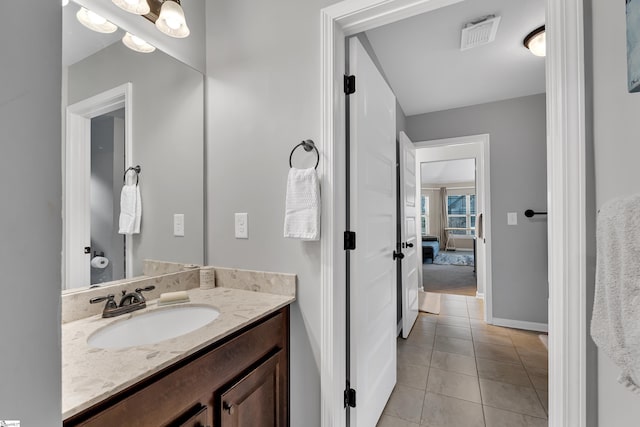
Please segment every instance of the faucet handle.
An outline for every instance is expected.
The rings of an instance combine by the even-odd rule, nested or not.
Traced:
[[[113,294],[108,294],[107,296],[103,296],[91,298],[89,301],[92,304],[98,303],[106,300],[107,301],[105,305],[103,313],[113,309],[117,308],[117,304],[115,300],[115,295]]]
[[[147,292],[155,289],[155,286],[151,285],[144,288],[137,288],[136,287],[135,292],[139,293],[142,292]]]
[[[89,301],[92,304],[98,303],[106,300],[113,301],[115,302],[114,297],[115,299],[115,295],[113,294],[108,294],[107,296],[103,296],[91,298]]]

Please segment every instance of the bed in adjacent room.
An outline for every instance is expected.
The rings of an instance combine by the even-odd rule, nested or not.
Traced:
[[[436,236],[422,236],[422,245],[423,263],[428,259],[430,259],[432,264],[439,251],[440,247],[438,239]]]

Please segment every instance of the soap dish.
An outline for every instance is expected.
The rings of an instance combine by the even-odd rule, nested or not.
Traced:
[[[187,291],[178,291],[176,292],[169,292],[161,294],[158,300],[158,306],[163,306],[184,303],[190,301]]]

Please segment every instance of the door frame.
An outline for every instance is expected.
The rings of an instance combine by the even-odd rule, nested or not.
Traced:
[[[585,427],[587,414],[586,385],[586,208],[584,34],[582,0],[546,0],[547,55],[546,59],[547,113],[547,148],[549,272],[549,328],[550,332],[549,377],[549,426],[554,427],[568,426]],[[321,168],[323,191],[321,254],[321,425],[339,427],[346,424],[343,393],[345,386],[345,267],[342,243],[344,229],[345,177],[344,141],[345,129],[345,106],[343,90],[345,36],[350,35],[456,3],[462,0],[344,0],[321,10],[321,138],[319,146],[324,156]]]
[[[64,147],[65,166],[63,172],[64,203],[63,208],[63,245],[62,249],[63,275],[63,289],[70,289],[69,283],[86,281],[86,286],[90,286],[90,279],[84,274],[73,270],[77,262],[71,254],[73,249],[91,245],[86,240],[86,236],[90,236],[90,185],[91,171],[90,167],[91,157],[90,144],[86,143],[91,141],[91,119],[125,107],[125,169],[133,165],[132,140],[133,131],[132,84],[129,82],[68,106],[66,110],[66,131]],[[133,273],[132,239],[125,235],[125,251],[126,277],[132,277]]]
[[[475,183],[479,205],[478,213],[483,213],[483,238],[485,242],[481,266],[476,261],[477,288],[476,297],[484,299],[484,321],[493,324],[492,289],[492,270],[491,266],[492,252],[491,224],[490,165],[490,134],[485,134],[415,142],[417,164],[424,163],[420,161],[425,149],[433,149],[437,151],[429,161],[446,161],[473,158],[476,162]],[[417,174],[420,180],[421,169]]]

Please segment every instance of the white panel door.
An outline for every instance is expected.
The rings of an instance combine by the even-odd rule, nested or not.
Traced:
[[[351,308],[351,387],[357,391],[357,407],[351,411],[351,425],[357,427],[371,427],[375,426],[396,383],[396,312],[397,290],[396,263],[393,258],[396,242],[396,202],[395,97],[361,44],[356,38],[349,39],[349,72],[356,77],[356,92],[349,96],[350,128],[351,230],[356,232],[357,238],[356,248],[351,254]]]
[[[416,187],[416,163],[415,146],[404,132],[400,132],[399,151],[400,187],[401,245],[404,256],[402,260],[402,281],[401,285],[402,293],[402,337],[407,338],[418,316],[419,262],[417,251],[421,249],[421,244],[417,237],[417,222],[419,221],[417,192]]]

